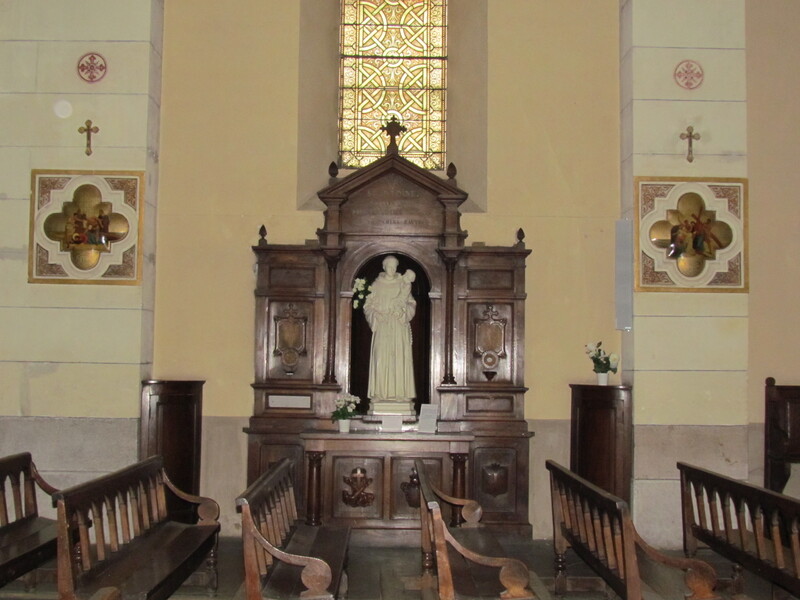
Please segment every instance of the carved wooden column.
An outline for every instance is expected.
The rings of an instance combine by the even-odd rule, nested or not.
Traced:
[[[322,508],[322,461],[327,453],[323,451],[310,451],[306,453],[308,462],[307,467],[307,508],[306,524],[314,526],[318,526],[322,524],[321,516]]]
[[[328,295],[328,311],[327,334],[328,343],[327,345],[325,374],[323,379],[323,383],[337,383],[335,371],[336,341],[336,324],[338,303],[337,300],[337,265],[344,251],[342,248],[327,248],[323,250],[328,269],[328,283],[327,287]]]
[[[453,470],[452,474],[453,480],[453,496],[460,498],[466,498],[466,465],[468,458],[468,454],[464,453],[451,453],[450,455],[453,465]],[[464,519],[462,518],[460,506],[453,506],[451,521],[451,526],[455,527],[463,523]]]
[[[444,364],[445,370],[442,384],[456,384],[453,372],[453,328],[455,297],[454,290],[454,272],[461,249],[449,250],[440,248],[438,251],[446,267],[446,273],[445,290],[447,301],[445,305],[444,344]]]

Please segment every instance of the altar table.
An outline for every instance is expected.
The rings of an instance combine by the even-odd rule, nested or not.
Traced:
[[[425,464],[429,474],[444,491],[460,497],[466,496],[470,443],[475,439],[473,434],[459,433],[383,433],[371,431],[343,433],[324,431],[309,431],[300,434],[306,458],[307,488],[306,519],[308,524],[347,524],[356,529],[383,529],[398,530],[419,528],[419,494],[416,479],[413,474],[414,459],[421,459]],[[460,515],[454,514],[451,519],[458,519]]]

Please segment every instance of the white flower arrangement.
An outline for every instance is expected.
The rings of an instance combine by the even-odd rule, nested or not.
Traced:
[[[364,278],[356,278],[353,287],[353,308],[356,309],[363,307],[365,301],[371,290],[369,285]]]
[[[360,401],[360,397],[347,393],[339,395],[336,399],[336,409],[332,412],[331,417],[332,421],[348,419],[353,417],[356,413],[355,411],[356,407]]]
[[[585,349],[586,353],[592,361],[594,366],[592,370],[596,373],[607,373],[609,372],[616,373],[620,358],[617,354],[613,353],[608,354],[601,348],[602,342],[599,341],[593,344],[586,344]]]

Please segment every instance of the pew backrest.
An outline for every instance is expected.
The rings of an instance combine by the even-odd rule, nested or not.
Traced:
[[[215,545],[218,528],[219,505],[211,499],[187,494],[176,488],[165,473],[162,456],[154,456],[109,474],[55,493],[53,499],[58,518],[58,586],[61,599],[74,598],[89,579],[96,580],[97,573],[113,562],[118,565],[127,554],[130,547],[137,540],[144,541],[145,535],[171,522],[166,499],[167,490],[188,501],[197,503],[198,526],[206,529],[203,550]],[[149,564],[145,558],[137,568],[156,570],[160,566]],[[161,571],[184,567],[160,564]],[[199,555],[201,551],[193,546],[185,553]],[[125,578],[118,571],[117,578]]]
[[[245,599],[260,600],[264,597],[273,597],[275,590],[283,590],[281,598],[301,597],[322,600],[332,600],[345,596],[347,583],[346,566],[350,532],[350,528],[329,528],[322,526],[310,526],[298,521],[295,491],[295,462],[287,458],[283,458],[258,477],[235,501],[242,516],[242,535],[245,570]],[[296,594],[285,590],[295,590]]]
[[[795,596],[800,596],[800,500],[702,468],[679,461],[677,465],[681,476],[681,485],[684,549],[688,557],[697,553],[698,542],[702,542],[719,554],[787,590]]]
[[[430,479],[423,460],[415,459],[415,470],[420,492],[421,545],[424,567],[436,567],[436,582],[439,600],[454,600],[460,597],[458,592],[459,578],[453,575],[457,568],[453,561],[466,562],[468,569],[460,569],[460,573],[471,573],[474,579],[479,579],[482,587],[485,583],[501,588],[500,596],[506,600],[519,599],[531,599],[535,597],[530,586],[530,575],[527,567],[522,561],[504,556],[504,551],[493,535],[490,529],[479,527],[482,510],[479,504],[473,500],[454,498],[439,490]],[[463,526],[451,529],[447,524],[441,509],[442,501],[462,509]],[[477,552],[475,548],[481,548],[484,553]]]
[[[54,487],[50,486],[40,475],[34,464],[30,453],[24,452],[0,458],[0,528],[24,518],[38,516],[38,505],[36,495],[36,488],[37,484],[49,496],[57,491]]]
[[[640,561],[645,560],[656,569],[682,571],[684,583],[691,591],[691,597],[695,600],[716,598],[717,577],[714,569],[704,561],[667,555],[650,546],[638,533],[632,521],[628,504],[620,498],[602,489],[555,462],[549,459],[545,464],[550,473],[556,563],[555,585],[556,593],[562,595],[567,592],[565,552],[570,547],[585,562],[624,600],[642,600],[644,585],[640,570]]]
[[[0,458],[0,587],[24,575],[26,590],[36,585],[36,569],[56,555],[56,523],[51,519],[39,516],[37,498],[37,486],[45,493],[49,495],[58,491],[43,479],[36,468],[30,453],[24,452]]]

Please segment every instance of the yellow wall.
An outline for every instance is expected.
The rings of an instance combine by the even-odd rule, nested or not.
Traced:
[[[155,376],[161,378],[206,378],[204,413],[209,416],[247,416],[251,413],[253,368],[253,257],[249,247],[257,241],[257,228],[265,222],[271,242],[303,243],[323,221],[320,213],[296,211],[296,156],[298,72],[298,9],[296,3],[245,1],[234,12],[212,0],[169,0],[166,10],[156,314]],[[511,245],[520,226],[533,253],[528,264],[527,380],[532,389],[527,402],[528,418],[565,418],[568,414],[568,382],[592,381],[591,364],[582,352],[585,343],[602,339],[610,349],[620,346],[614,327],[613,294],[614,222],[619,212],[618,11],[617,0],[544,2],[505,1],[489,3],[489,72],[488,213],[466,215],[462,225],[471,232],[468,240]]]
[[[259,225],[266,224],[271,243],[297,243],[312,236],[321,222],[321,213],[296,211],[296,178],[298,11],[297,3],[250,1],[239,3],[236,10],[213,0],[170,0],[165,7],[165,42],[160,201],[158,217],[155,377],[162,378],[195,378],[207,380],[204,390],[204,414],[208,416],[245,416],[252,412],[253,348],[253,255],[249,247],[257,242]]]
[[[800,215],[798,192],[800,188],[800,137],[797,132],[800,118],[800,46],[797,42],[796,25],[800,20],[800,3],[793,0],[773,0],[769,2],[751,0],[746,3],[747,20],[748,132],[749,175],[751,206],[750,215],[750,259],[751,281],[749,335],[750,356],[748,394],[750,422],[763,422],[764,377],[774,376],[779,384],[800,384],[800,318],[798,314],[798,293],[800,289],[800,237],[797,231]]]

